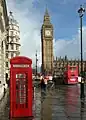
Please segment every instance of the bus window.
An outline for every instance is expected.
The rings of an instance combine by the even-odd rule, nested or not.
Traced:
[[[71,71],[75,71],[76,69],[76,67],[70,67],[70,69]]]

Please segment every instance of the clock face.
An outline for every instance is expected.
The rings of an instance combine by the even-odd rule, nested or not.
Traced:
[[[45,30],[45,35],[47,36],[51,36],[51,31],[49,30]]]

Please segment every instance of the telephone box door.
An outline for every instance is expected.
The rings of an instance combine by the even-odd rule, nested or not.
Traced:
[[[30,74],[29,76],[30,73],[26,71],[27,72],[15,72],[13,73],[15,78],[15,82],[13,86],[13,91],[14,89],[13,94],[14,102],[13,107],[14,105],[13,110],[13,117],[27,117],[25,116],[29,117],[27,116],[32,116],[32,98],[31,100],[32,93],[30,89],[31,84],[30,84],[28,80],[30,79]]]
[[[15,72],[14,74],[15,78],[15,82],[14,87],[15,91],[14,92],[14,97],[15,101],[14,108],[14,117],[21,117],[28,116],[28,113],[31,113],[28,111],[32,109],[29,108],[28,110],[28,105],[30,108],[28,101],[29,103],[28,99],[29,95],[29,86],[28,81],[29,77],[29,73],[25,72]]]
[[[17,116],[18,113],[18,116],[20,111],[20,113],[23,112],[24,112],[24,114],[28,112],[26,108],[28,108],[28,98],[27,100],[28,94],[28,80],[27,82],[28,74],[26,73],[21,73],[23,72],[19,73],[15,73],[15,77],[16,81],[14,82],[16,82],[15,86],[16,84],[15,89],[16,87],[15,93],[15,97],[16,101],[15,108],[14,116]]]

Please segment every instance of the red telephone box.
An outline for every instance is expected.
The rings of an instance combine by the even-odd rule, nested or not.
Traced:
[[[10,60],[11,67],[10,70],[10,116],[11,118],[18,117],[32,117],[32,105],[33,95],[32,80],[32,70],[31,63],[32,65],[32,60],[26,57],[20,56],[16,57],[15,57]]]

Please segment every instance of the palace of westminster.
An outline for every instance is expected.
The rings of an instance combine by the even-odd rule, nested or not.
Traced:
[[[65,57],[61,58],[61,57],[58,58],[57,56],[54,60],[53,51],[53,26],[50,21],[50,17],[47,8],[45,12],[43,24],[41,30],[41,38],[42,54],[42,72],[45,73],[52,73],[56,74],[56,75],[60,73],[60,74],[63,73],[64,69],[66,65],[72,65],[70,66],[75,65],[79,66],[78,67],[78,71],[80,75],[81,67],[81,63],[79,59],[74,59],[76,60],[72,59],[70,61],[65,54]],[[86,71],[86,61],[83,61],[83,71]]]

